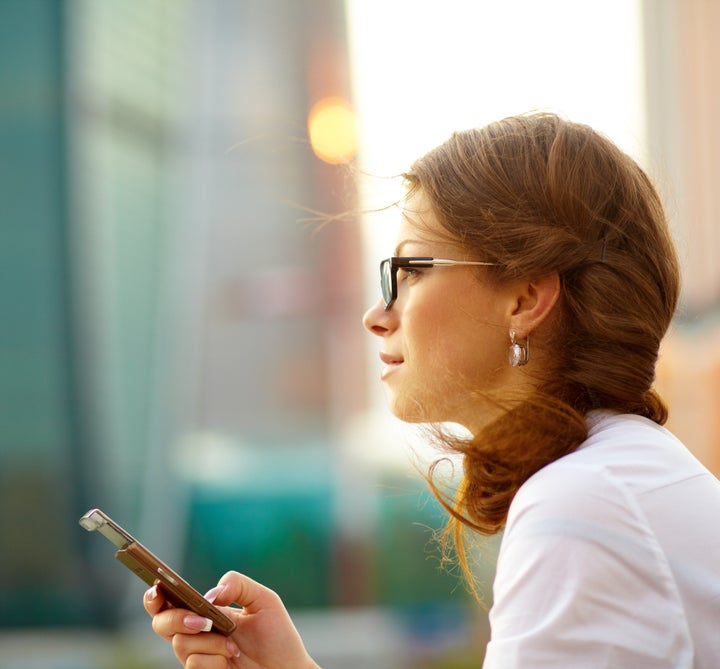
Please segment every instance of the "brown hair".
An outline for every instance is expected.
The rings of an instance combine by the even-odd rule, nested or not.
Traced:
[[[590,128],[544,112],[508,118],[481,128],[454,133],[447,141],[417,161],[404,176],[410,194],[419,189],[425,194],[441,226],[474,257],[499,264],[486,274],[495,282],[537,277],[556,270],[561,279],[561,294],[551,338],[552,364],[537,373],[537,391],[533,397],[505,403],[504,416],[468,441],[443,435],[443,444],[464,455],[464,476],[453,502],[433,483],[434,468],[429,473],[430,486],[452,515],[446,536],[453,535],[463,566],[462,524],[486,535],[503,529],[511,500],[522,483],[537,470],[573,450],[588,436],[584,415],[595,407],[644,416],[662,425],[667,417],[666,407],[652,387],[660,342],[671,322],[678,300],[679,276],[677,257],[659,196],[645,172],[613,143]]]

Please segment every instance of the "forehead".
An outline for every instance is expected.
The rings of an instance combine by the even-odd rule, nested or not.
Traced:
[[[401,224],[415,228],[421,229],[429,226],[431,229],[438,225],[436,217],[425,194],[420,190],[416,190],[406,196],[402,203],[402,209]]]
[[[420,190],[408,196],[404,201],[398,231],[398,240],[396,250],[396,255],[402,255],[399,250],[407,244],[414,243],[425,246],[432,244],[434,248],[458,248],[459,244],[449,234],[439,222],[426,197]],[[438,251],[433,254],[439,256]]]

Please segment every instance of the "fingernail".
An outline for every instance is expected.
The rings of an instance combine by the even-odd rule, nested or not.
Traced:
[[[203,597],[211,603],[213,603],[219,594],[225,589],[226,585],[218,585],[209,590]]]
[[[145,597],[146,601],[150,602],[157,598],[158,593],[157,589],[157,585],[153,585],[152,587],[148,589],[145,595]]]
[[[238,646],[232,639],[228,639],[226,644],[228,652],[230,653],[232,657],[240,657],[240,650]]]
[[[188,629],[196,631],[209,632],[212,627],[212,620],[195,614],[189,614],[183,618],[183,623]]]

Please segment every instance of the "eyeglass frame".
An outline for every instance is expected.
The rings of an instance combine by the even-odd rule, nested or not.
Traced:
[[[381,291],[386,310],[389,310],[397,299],[398,293],[397,273],[398,269],[427,268],[438,266],[454,266],[463,265],[486,266],[496,266],[500,263],[482,261],[462,260],[428,257],[403,257],[393,256],[380,261]]]

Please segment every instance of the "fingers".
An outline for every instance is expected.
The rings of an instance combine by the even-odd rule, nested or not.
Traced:
[[[236,620],[237,629],[232,638],[208,631],[209,621],[184,609],[166,608],[164,598],[158,588],[151,588],[146,594],[144,601],[145,608],[152,617],[152,629],[160,636],[171,642],[178,658],[186,669],[225,669],[242,666],[253,667],[317,667],[308,654],[296,629],[279,596],[272,590],[237,572],[228,572],[206,596]],[[240,605],[243,610],[228,608],[232,604]],[[243,661],[232,661],[241,656]]]
[[[209,633],[212,624],[210,620],[182,609],[171,609],[163,610],[155,614],[152,619],[152,627],[155,633],[171,642],[174,651],[179,661],[188,669],[195,666],[210,669],[216,666],[224,668],[228,666],[227,661],[240,656],[240,649],[234,640],[218,633]],[[152,607],[152,600],[148,605]]]
[[[212,589],[206,596],[214,595],[216,604],[223,605],[237,604],[245,609],[248,614],[256,613],[264,609],[285,609],[280,597],[275,592],[246,576],[234,571],[225,574],[220,580],[217,587]]]
[[[161,611],[153,616],[152,621],[152,628],[158,635],[168,640],[177,634],[196,634],[200,632],[209,632],[212,627],[212,621],[187,610],[170,608]]]
[[[150,616],[153,616],[162,610],[167,605],[163,594],[156,584],[155,584],[145,592],[143,599],[143,606]]]
[[[228,666],[228,662],[240,656],[240,651],[236,643],[231,639],[218,634],[176,634],[172,639],[172,646],[177,658],[186,668],[196,666],[208,669],[215,666],[224,668]]]
[[[232,571],[225,574],[220,580],[217,586],[211,589],[204,597],[209,601],[221,605],[237,604],[245,609],[247,613],[253,613],[265,609],[284,609],[281,599],[275,592],[248,577],[237,572]],[[151,617],[156,616],[166,608],[166,601],[161,590],[156,584],[146,591],[143,602],[145,609]]]
[[[166,608],[166,601],[160,589],[155,585],[146,591],[143,601],[145,609],[152,618],[152,624],[154,631],[165,639],[169,640],[173,634],[180,633],[208,631],[212,628],[212,621],[184,609]]]

